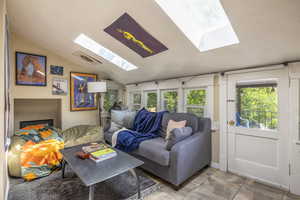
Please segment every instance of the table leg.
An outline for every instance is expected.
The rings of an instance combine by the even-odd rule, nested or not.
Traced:
[[[140,184],[140,179],[138,174],[137,174],[135,169],[130,169],[130,171],[135,178],[137,179],[137,183],[138,195],[138,199],[141,199]]]
[[[94,200],[94,193],[95,185],[91,185],[89,188],[89,200]]]
[[[64,159],[62,162],[62,178],[66,177],[63,175],[65,175],[65,171],[66,161]]]

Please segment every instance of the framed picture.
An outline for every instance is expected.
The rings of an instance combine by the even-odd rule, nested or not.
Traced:
[[[51,65],[50,68],[50,73],[54,75],[58,75],[63,76],[64,70],[65,69],[61,66],[57,66]]]
[[[73,111],[77,111],[96,110],[97,108],[97,99],[96,94],[90,93],[88,93],[87,84],[89,82],[93,82],[97,81],[97,75],[95,74],[81,73],[75,72],[71,72],[70,75],[70,80],[71,84],[70,91],[70,105],[71,103],[70,110]]]
[[[53,78],[52,83],[52,94],[55,95],[67,95],[68,91],[68,80],[64,79],[57,78]]]
[[[16,52],[16,85],[35,86],[47,86],[47,60],[46,56],[39,55],[26,53],[22,52]]]

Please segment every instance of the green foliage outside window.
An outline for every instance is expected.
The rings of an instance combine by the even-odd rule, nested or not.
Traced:
[[[245,87],[237,88],[237,100],[238,98],[237,107],[237,111],[241,118],[241,126],[246,126],[250,128],[259,128],[276,129],[278,125],[278,117],[277,119],[278,111],[278,99],[277,90],[276,86],[265,86],[259,87]]]
[[[204,89],[193,89],[195,90],[191,90],[187,91],[186,100],[186,109],[187,113],[192,113],[199,117],[204,117],[204,107],[206,103],[206,90]]]
[[[157,110],[157,93],[155,92],[150,92],[146,93],[147,95],[147,109],[152,112],[156,112]]]
[[[187,98],[187,105],[195,105],[204,106],[206,103],[206,90],[202,89],[198,89],[200,90],[192,90],[188,91]]]
[[[177,111],[178,97],[177,91],[168,91],[163,93],[163,99],[164,109],[169,111],[170,112],[175,112]]]
[[[109,111],[110,109],[114,104],[114,103],[118,101],[118,90],[107,90],[106,94],[105,92],[104,100],[104,104],[103,106],[105,111]]]

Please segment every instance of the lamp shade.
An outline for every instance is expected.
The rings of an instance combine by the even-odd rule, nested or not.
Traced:
[[[106,82],[102,81],[100,82],[88,82],[88,93],[97,93],[106,92],[107,90]]]

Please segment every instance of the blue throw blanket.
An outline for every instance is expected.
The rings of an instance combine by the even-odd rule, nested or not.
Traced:
[[[134,120],[134,125],[133,130],[127,130],[119,132],[118,136],[117,137],[117,141],[116,148],[126,152],[130,152],[133,151],[138,148],[140,143],[143,141],[158,137],[158,132],[160,128],[163,116],[167,111],[157,112],[150,112],[143,108],[137,114]]]

